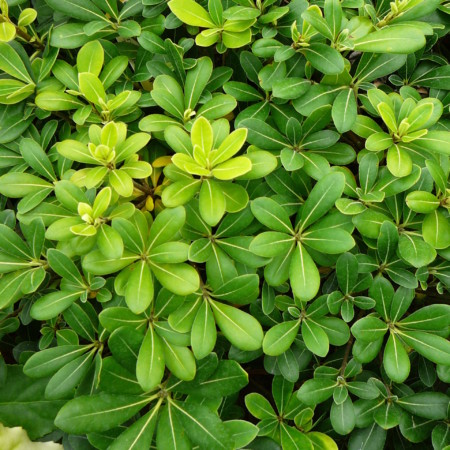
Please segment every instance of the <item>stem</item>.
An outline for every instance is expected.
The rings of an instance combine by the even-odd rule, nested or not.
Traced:
[[[16,35],[20,37],[35,47],[41,50],[45,48],[44,44],[38,40],[34,40],[34,37],[31,36],[25,31],[16,26]]]
[[[340,369],[340,373],[342,376],[344,372],[347,364],[350,353],[351,347],[352,349],[354,339],[353,336],[351,336],[346,346],[346,347],[342,364]]]
[[[149,185],[142,184],[134,180],[133,181],[134,187],[147,194],[150,195],[152,194],[152,190]]]

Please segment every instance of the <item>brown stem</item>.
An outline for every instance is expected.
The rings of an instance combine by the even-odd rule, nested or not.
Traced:
[[[45,49],[45,45],[41,42],[37,40],[32,40],[35,38],[34,37],[30,35],[25,31],[17,26],[16,27],[16,35],[20,37],[35,47],[41,50]]]
[[[152,190],[149,185],[142,184],[134,180],[133,181],[134,187],[147,194],[150,195],[152,194]]]
[[[354,339],[353,336],[351,336],[346,346],[346,347],[342,364],[340,369],[340,373],[342,376],[344,372],[347,364],[350,353],[353,343]]]

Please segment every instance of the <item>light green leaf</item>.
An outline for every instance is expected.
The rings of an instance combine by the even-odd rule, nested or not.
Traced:
[[[215,180],[205,179],[202,183],[199,196],[199,207],[201,216],[208,225],[213,226],[217,225],[225,213],[226,204],[224,195],[220,188],[220,186]]]
[[[397,335],[391,333],[385,346],[383,358],[383,365],[389,378],[396,383],[403,383],[407,378],[410,372],[410,361],[407,353],[403,345],[396,336]]]
[[[104,51],[102,46],[99,41],[91,41],[84,45],[79,51],[77,55],[77,69],[79,73],[88,72],[98,77],[100,73],[103,66],[104,58]]]
[[[183,22],[189,25],[207,28],[214,28],[215,25],[210,16],[208,12],[196,2],[193,0],[171,0],[169,3],[169,7],[174,14]]]
[[[299,242],[296,247],[293,254],[289,270],[289,276],[293,293],[297,298],[303,301],[308,301],[314,298],[320,287],[320,275],[315,263],[302,244]]]
[[[257,319],[245,312],[233,307],[214,301],[210,301],[216,322],[219,327],[225,336],[233,345],[241,350],[250,351],[257,350],[261,347],[263,339],[263,333],[262,328]]]
[[[270,356],[277,356],[289,349],[297,335],[300,325],[300,321],[297,320],[293,321],[288,321],[278,324],[273,327],[265,334],[263,342],[263,349],[264,353]]]
[[[106,99],[106,94],[103,86],[101,82],[97,76],[91,73],[87,72],[83,72],[78,75],[79,86],[80,90],[87,100],[97,105],[101,105]]]
[[[407,54],[412,53],[422,48],[425,44],[425,38],[422,32],[417,28],[413,26],[406,26],[392,25],[371,33],[354,41],[354,49],[358,51],[377,53],[392,53]]]
[[[60,291],[50,293],[40,297],[32,306],[30,312],[31,317],[37,320],[45,320],[52,319],[56,317],[70,306],[77,300],[84,291],[84,290],[74,292]]]
[[[154,331],[153,326],[149,326],[148,330],[145,336],[139,351],[136,367],[136,376],[139,383],[144,391],[150,391],[160,383],[163,377],[165,369],[165,363],[163,347],[161,339]]]

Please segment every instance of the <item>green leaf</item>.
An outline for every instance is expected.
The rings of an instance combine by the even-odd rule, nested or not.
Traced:
[[[146,324],[146,320],[144,316],[139,316],[132,313],[128,308],[124,307],[110,307],[100,312],[99,318],[100,322],[105,329],[111,332],[123,326],[137,329],[138,328],[142,328]]]
[[[39,174],[43,176],[52,182],[56,181],[56,176],[52,165],[48,157],[40,145],[32,139],[26,138],[20,142],[20,149],[22,156],[29,166],[35,170]]]
[[[225,198],[219,184],[213,180],[205,179],[202,183],[199,196],[199,207],[201,216],[208,225],[213,226],[217,225],[225,213]]]
[[[133,181],[130,175],[127,174],[125,170],[116,170],[109,171],[109,181],[114,190],[122,197],[130,197],[133,193]]]
[[[313,446],[312,442],[308,439],[307,435],[302,432],[296,428],[286,425],[285,423],[281,423],[281,438],[282,448],[288,450],[313,450]]]
[[[101,105],[106,99],[106,94],[103,86],[101,82],[97,76],[91,73],[87,72],[83,72],[78,75],[79,86],[80,90],[87,100],[97,105]]]
[[[176,391],[188,394],[192,393],[197,396],[212,399],[210,398],[224,397],[236,393],[248,384],[248,375],[236,361],[230,360],[221,360],[216,369],[210,376],[206,377],[205,371],[208,360],[204,360],[203,367],[200,367],[195,380],[178,384],[175,388]],[[214,359],[217,361],[215,354],[212,354]]]
[[[376,240],[379,236],[382,224],[386,221],[390,221],[389,217],[384,214],[380,212],[368,209],[353,217],[352,221],[358,230],[362,235]]]
[[[37,176],[26,173],[16,173],[8,173],[0,177],[0,193],[5,196],[13,198],[21,198],[34,193],[44,190],[50,191],[52,189],[52,185],[48,182],[43,180]]]
[[[414,415],[432,420],[444,420],[447,416],[447,411],[449,398],[446,394],[439,392],[421,392],[400,398],[396,403],[398,405],[405,410]]]
[[[353,254],[349,253],[343,253],[338,259],[336,263],[336,274],[339,286],[343,293],[346,294],[352,292],[357,282],[358,276],[358,262],[356,258]]]
[[[424,214],[427,214],[432,212],[438,208],[440,204],[439,200],[436,196],[431,193],[424,191],[414,191],[409,193],[406,197],[406,202],[408,206],[412,211]]]
[[[0,70],[1,70],[14,77],[27,83],[33,84],[33,81],[26,68],[22,60],[19,55],[12,46],[4,42],[0,42]]]
[[[377,340],[381,338],[385,334],[388,329],[387,325],[379,319],[370,315],[359,320],[351,327],[351,331],[355,338],[364,342],[372,342]]]
[[[127,305],[134,314],[139,314],[145,311],[151,303],[154,295],[154,290],[152,276],[150,269],[146,261],[139,261],[134,266],[133,264],[126,288],[125,294],[125,298]]]
[[[158,448],[162,448],[170,450],[188,450],[192,448],[190,441],[185,433],[175,408],[171,403],[170,403],[163,407],[161,414],[159,416],[156,441]]]
[[[206,301],[202,302],[193,322],[191,332],[191,347],[196,359],[200,360],[204,358],[212,352],[216,343],[217,336],[215,320],[209,304]]]
[[[350,337],[350,331],[348,326],[342,319],[335,317],[324,316],[326,317],[320,317],[314,320],[314,323],[320,326],[325,332],[328,337],[330,344],[338,346],[345,345]]]
[[[354,430],[351,435],[349,441],[349,450],[376,450],[384,447],[385,443],[386,437],[387,432],[380,427],[374,422],[371,426],[361,429]]]
[[[448,361],[450,353],[450,342],[442,337],[419,331],[402,331],[399,334],[403,341],[423,356],[436,364],[448,364]]]
[[[189,179],[177,181],[171,184],[163,190],[161,198],[165,206],[172,208],[186,204],[190,200],[192,199],[199,190],[201,186],[202,182],[200,179],[196,179],[188,178]]]
[[[411,330],[428,331],[435,333],[441,331],[446,334],[449,323],[449,317],[450,309],[449,305],[443,304],[433,304],[421,308],[415,311],[399,322],[401,326]],[[403,312],[407,310],[408,305]]]
[[[198,59],[194,68],[188,71],[186,76],[184,101],[186,110],[195,108],[201,95],[207,84],[212,74],[213,66],[211,59],[207,57],[203,57]]]
[[[401,145],[395,144],[388,148],[387,155],[387,166],[390,172],[395,176],[400,178],[406,176],[410,174],[412,170],[412,161],[409,155]]]
[[[225,300],[237,304],[245,304],[255,300],[259,293],[259,277],[255,274],[247,274],[245,275],[241,275],[232,279],[227,281],[218,288],[214,290],[214,298],[221,300]]]
[[[86,286],[78,269],[74,263],[69,257],[59,250],[55,249],[49,249],[47,252],[47,259],[52,270],[59,275],[64,278],[76,285],[82,287]]]
[[[249,422],[242,420],[229,420],[224,423],[226,431],[230,434],[236,448],[242,448],[254,440],[258,433],[258,427]]]
[[[302,324],[301,329],[302,336],[306,346],[311,352],[321,357],[325,357],[328,353],[329,349],[329,340],[327,335],[323,329],[311,320],[303,320]]]
[[[230,180],[237,177],[241,176],[247,173],[251,170],[251,161],[247,157],[243,156],[238,156],[222,163],[221,163],[213,168],[212,173],[214,177],[220,180]]]
[[[79,73],[88,72],[96,76],[99,76],[103,66],[104,58],[104,52],[102,47],[99,41],[91,41],[84,45],[79,51],[77,55],[77,69]]]
[[[49,0],[48,4],[53,10],[58,11],[62,13],[66,16],[81,20],[86,22],[100,20],[107,21],[107,19],[103,12],[90,0],[82,0],[78,1],[68,0]]]
[[[35,101],[36,105],[40,108],[46,111],[61,111],[77,109],[85,106],[85,104],[72,95],[67,94],[63,92],[51,91],[43,91],[36,96]]]
[[[121,257],[124,250],[124,246],[123,241],[119,233],[113,228],[105,224],[98,229],[97,234],[97,243],[98,247],[101,252],[105,257],[113,259],[117,259]]]
[[[310,193],[302,209],[301,216],[301,226],[300,231],[305,229],[327,213],[332,207],[338,198],[340,198],[344,189],[345,183],[345,178],[343,174],[339,172],[332,172],[320,179],[316,184]]]
[[[250,393],[245,396],[245,404],[250,413],[255,417],[261,420],[266,419],[271,419],[276,417],[276,413],[267,399],[260,394],[256,393]]]
[[[422,232],[425,242],[429,244],[436,249],[442,249],[447,248],[450,244],[450,224],[448,220],[441,211],[436,210],[426,215],[423,221],[422,228]]]
[[[344,71],[344,59],[338,51],[328,45],[319,43],[314,43],[307,47],[303,51],[306,58],[311,64],[315,68],[326,75],[337,75]]]
[[[136,396],[107,394],[104,393],[87,396],[81,396],[67,402],[59,412],[55,420],[56,426],[68,433],[77,434],[106,431],[117,426],[131,418],[147,404],[149,403],[149,399]]]
[[[73,393],[74,388],[79,384],[89,371],[91,367],[93,359],[93,352],[91,352],[81,356],[67,364],[63,367],[52,377],[47,385],[45,392],[45,397],[48,399],[59,399],[64,398]]]
[[[20,260],[24,262],[32,258],[31,255],[30,249],[20,237],[9,227],[3,224],[0,224],[0,251]]]
[[[231,158],[241,149],[245,142],[247,135],[247,131],[245,128],[236,130],[226,137],[220,145],[218,149],[214,151],[211,155],[211,164],[214,166],[221,163],[225,162]]]
[[[136,376],[139,383],[144,391],[150,391],[160,383],[163,377],[165,368],[164,352],[162,342],[158,335],[155,332],[152,326],[150,325],[143,341],[139,351],[136,367]]]
[[[263,339],[263,332],[260,323],[252,316],[236,308],[214,301],[210,301],[216,322],[219,327],[225,336],[233,345],[241,350],[250,351],[257,350],[261,347]]]
[[[33,378],[38,378],[47,377],[55,373],[67,364],[80,356],[87,351],[89,347],[84,345],[65,345],[47,349],[34,353],[26,362],[23,369],[24,374]]]
[[[290,78],[275,80],[272,86],[272,95],[277,98],[285,99],[289,100],[298,98],[305,94],[311,85],[309,81],[303,78],[290,77]]]
[[[16,35],[16,30],[15,26],[11,23],[7,22],[2,22],[0,25],[0,41],[3,42],[8,42],[13,40]]]
[[[215,25],[211,18],[209,14],[206,10],[193,0],[171,0],[169,3],[169,7],[174,14],[183,22],[189,25],[207,28],[214,28]]]
[[[317,251],[329,254],[339,254],[350,250],[356,245],[350,233],[340,228],[335,229],[313,230],[302,233],[302,242]]]
[[[334,402],[331,406],[330,413],[330,418],[334,431],[341,435],[347,435],[354,429],[356,422],[354,407],[351,399],[349,397],[342,403],[338,405]]]
[[[414,267],[418,268],[426,266],[434,261],[436,257],[436,251],[432,246],[419,237],[405,233],[400,236],[398,250],[401,257]]]
[[[250,205],[253,214],[257,220],[270,229],[282,233],[287,233],[292,234],[293,230],[291,222],[287,213],[276,201],[270,198],[261,197],[252,201]]]
[[[119,271],[131,264],[138,258],[138,255],[125,250],[121,258],[114,258],[106,257],[99,251],[92,251],[83,259],[82,266],[88,272],[94,275],[105,275]]]
[[[354,49],[358,51],[377,53],[388,53],[407,54],[415,52],[420,49],[425,45],[425,38],[422,32],[417,27],[405,25],[403,26],[397,25],[392,25],[366,35],[354,41]]]
[[[152,270],[161,285],[177,295],[188,295],[196,291],[199,287],[199,277],[197,271],[192,266],[183,263],[171,264],[156,264],[150,261]]]
[[[186,402],[181,406],[174,402],[171,403],[176,408],[177,414],[185,430],[191,441],[198,445],[205,445],[212,448],[226,450],[233,447],[232,441],[224,425],[217,415],[205,406],[194,402],[190,403]]]
[[[119,438],[115,438],[110,447],[110,450],[119,450],[126,448],[129,450],[136,450],[142,448],[146,448],[151,446],[153,436],[156,425],[157,424],[159,408],[157,406],[141,417],[120,434]]]
[[[288,143],[284,136],[277,131],[262,120],[258,119],[249,119],[251,118],[242,120],[239,124],[239,128],[248,128],[248,142],[264,150],[280,150],[288,145]]]
[[[397,407],[395,403],[387,402],[380,407],[375,411],[373,418],[376,423],[385,430],[390,429],[395,427],[399,425],[401,416],[401,410]]]
[[[288,321],[278,324],[273,327],[265,334],[263,342],[263,349],[264,353],[270,356],[277,356],[283,353],[290,348],[298,333],[300,323],[297,319],[293,321]]]
[[[299,242],[296,247],[293,254],[289,270],[289,276],[291,283],[291,287],[294,294],[297,298],[303,301],[308,301],[314,298],[320,287],[320,275],[315,263],[302,244]]]
[[[59,291],[50,293],[42,296],[32,305],[30,312],[31,317],[37,320],[45,320],[52,319],[56,317],[70,306],[77,300],[84,291],[84,289],[76,292]]]
[[[194,379],[196,370],[195,359],[190,349],[169,343],[168,341],[164,339],[164,344],[163,348],[164,352],[164,357],[167,367],[175,376],[181,380],[189,381]]]
[[[197,113],[197,117],[204,117],[209,120],[213,120],[218,119],[228,114],[235,109],[237,103],[234,97],[224,94],[217,94],[209,100],[198,109]]]
[[[341,29],[341,24],[343,17],[343,11],[339,0],[325,0],[324,7],[324,12],[325,18],[332,32],[332,35],[336,38]]]
[[[151,226],[148,238],[148,244],[149,242],[148,250],[170,241],[174,239],[177,234],[184,224],[186,219],[185,209],[181,207],[166,209],[159,213]]]
[[[30,379],[23,373],[21,365],[11,365],[7,366],[6,379],[3,377],[3,385],[0,391],[0,420],[4,426],[15,427],[21,426],[26,430],[30,438],[34,440],[38,439],[52,432],[55,428],[54,423],[54,419],[59,409],[64,405],[65,401],[46,400],[44,394],[48,379],[44,378],[37,380]]]
[[[407,353],[403,345],[395,334],[391,333],[385,346],[383,358],[383,365],[389,378],[396,383],[403,383],[407,378],[410,372],[410,361]]]
[[[285,254],[293,247],[295,241],[293,237],[287,234],[278,232],[270,232],[264,232],[255,237],[252,241],[249,248],[251,252],[255,253],[257,255],[265,257],[272,257]]]
[[[313,406],[317,404],[321,403],[325,401],[333,395],[333,392],[337,384],[335,380],[324,378],[313,378],[305,381],[297,392],[297,396],[299,400],[307,405]]]
[[[437,130],[428,131],[424,136],[414,140],[414,144],[418,144],[422,148],[427,151],[445,155],[449,156],[450,154],[449,146],[450,142],[450,132]]]
[[[356,120],[357,114],[357,104],[354,92],[351,88],[340,92],[333,103],[332,112],[333,121],[335,125],[337,130],[341,133],[349,131],[353,126]]]
[[[182,120],[184,116],[184,95],[180,86],[176,80],[170,76],[166,75],[160,75],[154,80],[153,89],[151,93],[152,97],[158,105],[170,114]]]

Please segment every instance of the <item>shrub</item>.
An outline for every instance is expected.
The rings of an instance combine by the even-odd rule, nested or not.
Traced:
[[[70,450],[224,449],[377,450],[384,448],[450,449],[447,384],[450,380],[449,307],[450,274],[449,165],[450,147],[450,67],[446,59],[449,3],[443,0],[208,0],[44,0],[0,0],[0,335],[0,422],[7,427],[23,426],[32,440],[57,441]]]

